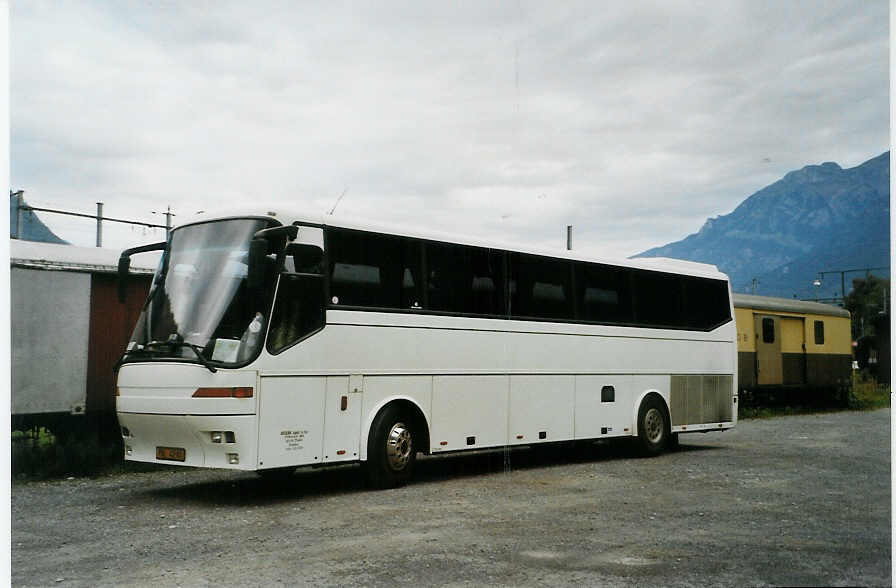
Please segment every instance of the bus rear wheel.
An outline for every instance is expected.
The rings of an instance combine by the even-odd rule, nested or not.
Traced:
[[[402,486],[410,479],[416,459],[417,448],[414,439],[414,432],[410,425],[411,421],[398,407],[393,405],[382,410],[373,421],[368,444],[368,452],[365,470],[367,481],[371,487],[381,489]]]
[[[654,396],[650,396],[641,403],[638,415],[638,435],[642,453],[647,456],[653,456],[662,452],[669,442],[670,434],[670,426],[665,408],[661,400]]]

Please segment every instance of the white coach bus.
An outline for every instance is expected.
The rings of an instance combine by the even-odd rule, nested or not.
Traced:
[[[465,238],[397,231],[327,216],[316,221],[284,211],[199,218],[174,229],[167,242],[126,250],[118,267],[123,286],[132,254],[156,249],[165,251],[147,301],[119,367],[117,409],[127,460],[276,473],[292,472],[298,466],[360,462],[375,487],[403,485],[411,474],[417,453],[437,454],[464,450],[635,436],[647,454],[658,454],[682,432],[726,430],[737,423],[736,336],[728,279],[713,266],[672,260],[642,259],[618,262],[590,259],[568,251],[550,252],[501,247]]]

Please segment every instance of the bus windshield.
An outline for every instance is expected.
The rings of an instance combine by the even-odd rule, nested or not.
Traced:
[[[162,264],[154,280],[148,299],[127,348],[128,360],[171,358],[191,359],[205,365],[214,364],[234,365],[244,363],[254,358],[261,346],[267,324],[276,274],[275,259],[268,257],[263,286],[257,292],[250,291],[247,278],[250,241],[256,232],[269,226],[266,221],[253,219],[231,219],[187,226],[174,230]]]

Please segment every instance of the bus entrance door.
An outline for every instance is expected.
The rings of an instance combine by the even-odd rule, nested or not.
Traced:
[[[762,315],[755,315],[756,350],[757,364],[757,385],[780,385],[783,381],[783,367],[782,363],[780,319],[776,316]]]

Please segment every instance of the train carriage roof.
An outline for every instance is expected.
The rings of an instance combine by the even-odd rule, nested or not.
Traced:
[[[734,293],[732,297],[734,308],[747,308],[757,310],[823,315],[849,318],[850,314],[847,310],[831,305],[810,301]]]

